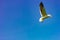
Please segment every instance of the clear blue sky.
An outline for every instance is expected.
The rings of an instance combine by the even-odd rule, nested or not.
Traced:
[[[0,0],[0,40],[60,40],[60,1],[58,0]],[[52,16],[52,18],[47,19],[42,23],[39,22],[40,15],[39,10],[39,3],[42,1],[46,9],[47,14],[51,14]]]

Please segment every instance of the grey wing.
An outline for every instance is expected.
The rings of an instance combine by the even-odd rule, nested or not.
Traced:
[[[42,16],[46,16],[46,14],[47,16],[46,11],[44,7],[43,3],[40,3],[40,7],[39,5],[40,9],[39,7],[40,11],[40,15]]]
[[[44,7],[41,12],[41,9],[40,12],[41,16],[46,16],[46,14],[47,16],[46,11]]]

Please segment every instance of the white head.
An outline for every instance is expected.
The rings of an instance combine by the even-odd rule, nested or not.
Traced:
[[[44,20],[45,19],[41,18],[40,17],[39,22],[43,22]]]

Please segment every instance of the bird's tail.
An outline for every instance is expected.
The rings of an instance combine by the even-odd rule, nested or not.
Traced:
[[[53,17],[49,14],[46,16],[51,17]]]

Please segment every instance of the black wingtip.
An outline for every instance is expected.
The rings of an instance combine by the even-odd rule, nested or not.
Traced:
[[[41,1],[39,5],[40,6],[44,7],[43,3]]]

